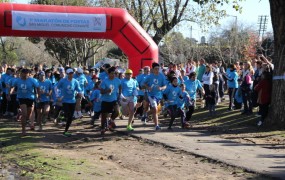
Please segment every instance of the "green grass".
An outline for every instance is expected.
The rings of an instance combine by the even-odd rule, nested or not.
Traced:
[[[41,150],[40,143],[42,136],[31,136],[21,137],[19,130],[14,124],[5,122],[1,122],[0,125],[0,154],[4,164],[11,163],[18,166],[19,172],[16,172],[21,176],[33,179],[75,179],[70,172],[75,172],[76,168],[77,170],[81,164],[88,165],[85,159],[72,159],[64,157],[53,156],[49,154],[47,156],[46,152]],[[88,172],[88,169],[84,171]]]

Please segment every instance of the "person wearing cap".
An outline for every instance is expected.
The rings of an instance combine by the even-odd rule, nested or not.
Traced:
[[[147,96],[148,94],[148,100],[151,107],[151,111],[152,113],[153,119],[155,126],[155,130],[159,130],[162,128],[159,126],[158,117],[158,106],[162,97],[162,92],[166,87],[167,83],[164,77],[159,71],[160,68],[158,63],[154,63],[153,62],[152,67],[153,70],[151,74],[147,76],[143,84],[148,91]],[[144,118],[146,118],[145,115]]]
[[[22,114],[21,118],[22,130],[22,135],[26,135],[26,120],[31,116],[33,109],[33,105],[35,98],[38,97],[39,89],[39,85],[37,81],[33,78],[29,77],[29,70],[27,69],[22,69],[21,72],[20,78],[19,78],[13,82],[11,89],[10,87],[8,93],[8,97],[9,101],[11,98],[10,96],[14,89],[15,88],[17,88],[17,96]],[[35,129],[34,128],[34,123],[32,118],[31,121],[31,130]],[[36,93],[35,91],[36,88]],[[37,96],[36,95],[37,92]]]
[[[121,94],[121,81],[117,78],[115,77],[115,73],[116,67],[112,67],[108,69],[108,78],[104,79],[101,84],[100,88],[102,104],[101,102],[101,113],[102,111],[101,120],[101,135],[105,134],[106,130],[107,126],[106,128],[107,122],[108,124],[108,128],[111,130],[116,127],[114,120],[118,117],[119,113],[119,102],[120,96],[117,95]],[[107,120],[108,116],[111,112],[111,118],[109,122],[108,123]]]
[[[72,135],[68,131],[70,126],[72,122],[74,111],[75,111],[76,101],[75,97],[77,92],[79,97],[83,96],[82,95],[82,90],[80,87],[79,82],[75,79],[73,77],[74,73],[73,69],[70,68],[66,70],[67,77],[62,79],[58,82],[57,88],[61,90],[61,97],[59,97],[57,101],[62,102],[63,106],[64,115],[66,120],[66,124],[65,129],[63,133],[63,135],[68,137]]]
[[[137,101],[138,89],[138,85],[137,81],[132,78],[133,71],[131,69],[127,69],[125,72],[125,78],[121,80],[122,92],[120,96],[121,96],[121,99],[122,113],[124,116],[128,116],[127,132],[128,131],[133,131],[132,123],[134,116],[134,109]]]
[[[63,67],[59,67],[58,70],[60,74],[60,75],[63,79],[65,76],[65,69]]]
[[[79,67],[78,69],[77,67],[77,75],[75,79],[79,82],[80,90],[81,88],[82,92],[79,92],[83,95],[85,94],[84,91],[85,93],[85,88],[88,84],[88,82],[84,74],[83,73],[83,69]],[[75,118],[82,118],[83,116],[81,111],[81,107],[82,97],[76,97],[76,105],[74,115]]]
[[[39,78],[38,82],[39,86],[39,98],[38,98],[36,107],[37,111],[37,122],[39,126],[39,131],[43,130],[42,129],[42,123],[45,122],[47,117],[50,110],[50,98],[52,91],[52,84],[50,80],[45,78],[45,73],[44,71],[40,71],[39,74]]]

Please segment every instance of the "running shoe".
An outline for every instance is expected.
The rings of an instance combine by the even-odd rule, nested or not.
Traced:
[[[127,127],[127,131],[134,131],[134,127],[133,129],[131,125],[130,125],[128,126]]]
[[[66,137],[71,137],[72,134],[68,132],[64,132],[63,135]]]
[[[161,130],[161,128],[158,124],[155,128],[156,132],[157,131]]]

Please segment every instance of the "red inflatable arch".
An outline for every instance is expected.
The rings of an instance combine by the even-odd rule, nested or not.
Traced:
[[[7,3],[0,3],[0,36],[36,37],[50,37],[61,38],[65,37],[76,38],[105,39],[110,39],[128,56],[129,62],[129,66],[133,71],[135,75],[138,74],[139,69],[146,65],[150,66],[154,62],[158,62],[158,48],[156,44],[152,39],[128,12],[122,9],[116,8],[86,7],[64,6],[19,4]]]

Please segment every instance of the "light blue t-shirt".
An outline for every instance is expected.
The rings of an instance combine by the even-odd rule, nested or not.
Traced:
[[[85,84],[88,82],[84,74],[80,74],[80,75],[76,77],[78,78],[74,78],[79,82],[80,89],[82,90],[81,94],[82,93],[84,92],[85,94]]]
[[[106,73],[105,71],[99,74],[99,79],[102,81],[108,78],[108,73]]]
[[[59,81],[57,86],[61,91],[61,96],[63,96],[62,102],[65,103],[74,103],[76,102],[75,97],[76,92],[82,92],[82,90],[79,85],[79,82],[75,79],[69,80],[66,78],[64,78]]]
[[[196,93],[197,89],[201,89],[202,87],[202,86],[201,82],[197,79],[193,81],[190,79],[185,82],[186,90],[190,96],[192,98],[190,99],[196,100]]]
[[[7,75],[4,80],[4,82],[6,86],[5,91],[3,91],[7,94],[8,94],[8,90],[10,85],[9,82],[13,77],[12,75]]]
[[[228,73],[227,71],[227,76],[230,80],[227,81],[229,89],[230,88],[238,88],[238,75],[236,71],[229,71]]]
[[[100,112],[101,110],[101,96],[100,91],[99,89],[95,89],[91,94],[91,95],[90,99],[93,104],[93,111],[96,112]]]
[[[9,86],[12,87],[14,82],[19,78],[16,77],[12,77],[8,82]],[[16,94],[17,90],[18,89],[14,88],[14,92],[13,90],[12,94]]]
[[[175,87],[171,84],[170,85],[169,84],[165,90],[164,89],[163,95],[164,93],[167,97],[167,104],[170,105],[177,105],[178,103],[179,96],[183,95],[182,94],[181,88],[179,86]]]
[[[137,91],[137,82],[133,79],[132,78],[128,80],[128,79],[125,78],[121,80],[122,92],[123,96],[126,97],[134,96],[135,91]]]
[[[61,90],[57,87],[58,83],[57,81],[52,87],[52,99],[55,104],[57,102],[57,98],[60,97],[61,97]]]
[[[178,100],[177,107],[181,109],[182,109],[186,106],[185,105],[188,107],[191,103],[190,97],[187,91],[183,91],[185,92],[182,92],[182,96],[183,98],[182,99],[178,98]]]
[[[183,76],[182,79],[183,79],[183,83],[185,83],[188,79],[189,81],[189,77],[187,76]]]
[[[139,74],[136,79],[137,79],[138,84],[140,89],[138,90],[138,94],[139,96],[143,96],[145,92],[144,89],[143,91],[141,87],[143,86],[143,83],[145,79],[148,75],[144,74]]]
[[[162,91],[157,89],[160,87],[164,87],[163,86],[167,85],[167,83],[163,74],[159,73],[158,75],[152,74],[148,75],[145,79],[144,84],[147,84],[149,88],[150,87],[152,88],[150,92],[148,92],[148,95],[151,96],[155,97],[159,99],[163,98],[162,97]]]
[[[50,80],[46,79],[44,80],[46,81],[41,82],[40,80],[38,81],[39,87],[45,94],[42,94],[41,94],[39,99],[41,103],[42,102],[46,102],[50,101],[50,97],[46,95],[46,93],[47,93],[51,92],[49,91],[52,90],[52,82]]]
[[[115,78],[111,80],[108,78],[107,78],[103,80],[100,87],[102,89],[112,89],[112,91],[113,92],[109,93],[102,94],[102,101],[108,102],[112,102],[117,100],[118,98],[119,87],[121,86],[121,82],[120,79],[116,78]]]
[[[16,88],[17,88],[17,98],[25,98],[34,100],[35,98],[35,91],[34,89],[39,87],[39,85],[37,81],[33,78],[27,78],[26,80],[20,79],[22,78],[17,78],[14,82],[12,86]]]

